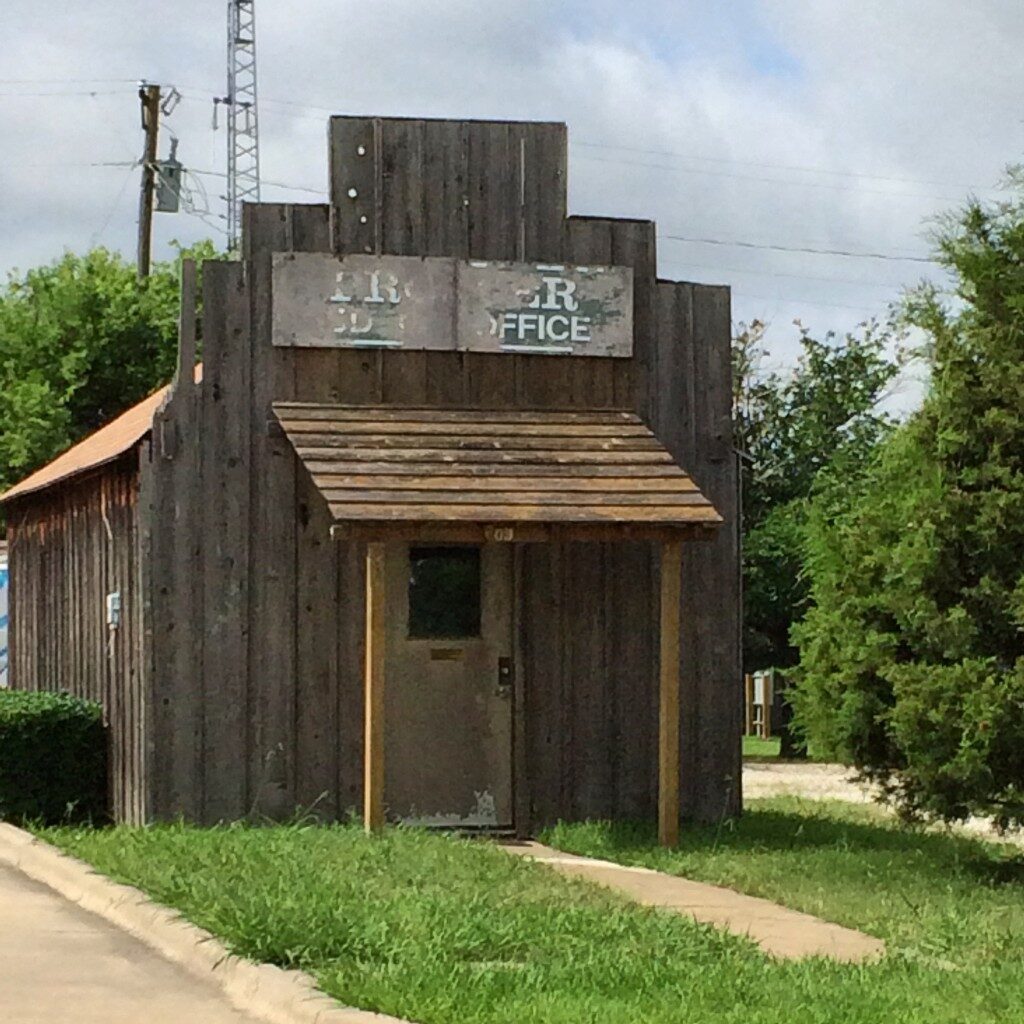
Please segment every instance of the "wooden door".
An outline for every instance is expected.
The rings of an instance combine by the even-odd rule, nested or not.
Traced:
[[[510,545],[435,545],[395,544],[387,548],[388,603],[385,720],[385,805],[389,819],[430,826],[503,829],[512,827],[512,605],[511,552]]]

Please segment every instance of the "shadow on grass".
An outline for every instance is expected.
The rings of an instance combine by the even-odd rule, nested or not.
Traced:
[[[877,855],[882,861],[900,862],[912,854],[914,871],[940,879],[968,871],[982,884],[1024,884],[1024,854],[1005,846],[973,838],[900,825],[894,821],[857,820],[855,811],[832,814],[818,805],[804,803],[796,810],[764,808],[746,810],[742,818],[713,825],[690,825],[682,830],[677,851],[664,851],[667,858],[734,853],[749,853],[761,855],[842,851],[861,856]],[[554,845],[584,853],[577,836],[593,854],[615,860],[640,860],[646,855],[659,855],[656,829],[649,823],[603,822],[557,826],[547,837]]]
[[[1024,886],[1024,854],[1005,855],[1002,859],[969,859],[963,862],[963,866],[977,876],[980,881],[986,884]]]

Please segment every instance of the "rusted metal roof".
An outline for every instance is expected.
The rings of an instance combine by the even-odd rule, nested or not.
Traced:
[[[170,384],[161,388],[18,483],[0,496],[0,503],[31,493],[36,492],[112,461],[132,448],[147,435],[152,427],[154,414],[169,391]],[[201,365],[197,365],[194,376],[197,382],[202,379]]]
[[[336,523],[423,524],[437,523],[540,524],[588,527],[627,524],[664,528],[718,525],[723,519],[685,471],[637,415],[613,411],[497,411],[364,407],[277,403],[273,407],[277,419],[329,505]]]

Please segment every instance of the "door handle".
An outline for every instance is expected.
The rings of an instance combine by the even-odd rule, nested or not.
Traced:
[[[513,663],[511,657],[499,657],[498,662],[496,695],[500,697],[511,697],[514,683],[514,678]]]

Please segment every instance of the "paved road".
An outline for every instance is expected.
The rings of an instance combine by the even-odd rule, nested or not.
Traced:
[[[12,1024],[245,1024],[253,1020],[232,1008],[214,985],[198,980],[142,943],[10,868],[0,865],[0,1021]]]

